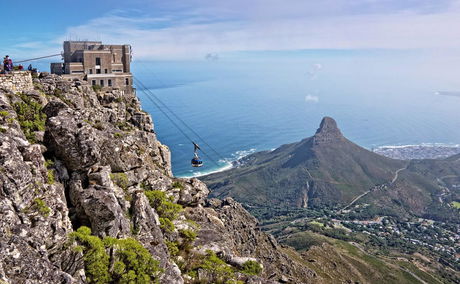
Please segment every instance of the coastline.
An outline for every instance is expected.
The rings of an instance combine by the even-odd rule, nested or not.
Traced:
[[[386,157],[390,158],[403,160],[418,159],[443,159],[460,153],[460,144],[431,143],[423,143],[419,144],[399,145],[390,145],[380,146],[372,150],[373,152]]]

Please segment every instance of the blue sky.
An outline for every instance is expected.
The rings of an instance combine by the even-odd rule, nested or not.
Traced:
[[[11,15],[10,20],[2,21],[2,53],[8,53],[16,58],[55,53],[60,51],[63,39],[83,39],[100,40],[110,43],[128,43],[133,45],[135,58],[146,59],[168,59],[201,58],[208,53],[221,54],[244,51],[289,51],[311,49],[351,49],[356,50],[379,49],[421,49],[458,51],[460,47],[460,0],[332,0],[315,1],[301,0],[179,0],[158,1],[136,0],[123,1],[113,0],[82,0],[78,1],[62,0],[45,1],[4,1],[2,10]]]

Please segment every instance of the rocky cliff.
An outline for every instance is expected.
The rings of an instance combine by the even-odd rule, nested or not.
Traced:
[[[150,115],[142,111],[136,95],[113,89],[95,90],[84,81],[70,81],[55,75],[41,74],[40,78],[33,78],[34,89],[17,93],[3,83],[0,88],[0,283],[153,283],[236,283],[240,281],[251,283],[291,282],[296,283],[321,282],[321,278],[292,256],[295,252],[278,244],[275,239],[259,230],[255,219],[231,198],[223,200],[207,199],[208,188],[197,179],[179,179],[172,176],[169,149],[157,140]]]

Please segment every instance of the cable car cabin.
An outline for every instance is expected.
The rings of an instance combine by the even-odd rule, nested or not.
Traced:
[[[197,152],[199,151],[197,150],[201,150],[200,147],[196,143],[192,141],[192,142],[194,146],[194,156],[191,162],[192,167],[199,167],[203,166],[203,162],[202,161],[199,157]]]
[[[193,167],[201,167],[203,166],[203,162],[200,158],[196,157],[194,157],[191,161],[192,168]]]

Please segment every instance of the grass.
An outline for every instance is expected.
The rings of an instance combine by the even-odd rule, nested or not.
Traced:
[[[398,263],[400,266],[405,268],[415,274],[415,275],[423,280],[428,283],[443,283],[443,282],[429,274],[419,269],[413,264],[409,262],[403,261],[399,261]]]

